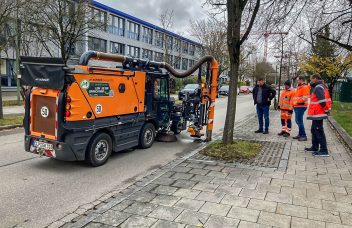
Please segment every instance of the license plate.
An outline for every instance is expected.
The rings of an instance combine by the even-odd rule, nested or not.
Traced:
[[[53,150],[53,145],[49,143],[38,141],[34,141],[33,144],[33,146],[41,149],[48,150]]]

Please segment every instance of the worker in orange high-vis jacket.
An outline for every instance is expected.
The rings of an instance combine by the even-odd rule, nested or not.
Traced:
[[[328,88],[327,89],[326,85],[322,82],[320,74],[313,74],[310,79],[311,81],[312,93],[310,103],[308,109],[308,114],[307,119],[312,120],[311,132],[312,134],[312,146],[309,148],[305,148],[305,151],[312,152],[314,156],[322,156],[326,157],[329,156],[326,139],[324,131],[323,124],[324,119],[327,119],[332,106],[332,103]]]
[[[298,139],[298,141],[307,141],[307,136],[305,131],[304,122],[303,118],[306,111],[309,103],[310,93],[310,86],[305,83],[305,79],[304,76],[298,76],[297,79],[297,87],[291,100],[295,115],[295,121],[298,126],[299,132],[297,136],[293,137],[293,139]]]
[[[290,136],[291,129],[292,127],[292,123],[291,119],[292,119],[293,108],[291,100],[294,94],[294,90],[291,87],[291,83],[289,80],[284,83],[285,89],[281,92],[278,109],[280,110],[281,114],[281,121],[282,127],[281,132],[277,135],[281,136],[288,137]]]

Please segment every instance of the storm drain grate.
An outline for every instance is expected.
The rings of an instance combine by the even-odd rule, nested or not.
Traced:
[[[242,159],[234,161],[233,164],[242,164],[246,165],[263,167],[274,168],[278,168],[280,163],[285,146],[286,142],[261,141],[251,140],[249,141],[253,142],[258,143],[262,145],[262,149],[256,157],[251,159]],[[191,159],[207,161],[215,161],[219,162],[219,160],[218,160],[198,153],[191,157]]]

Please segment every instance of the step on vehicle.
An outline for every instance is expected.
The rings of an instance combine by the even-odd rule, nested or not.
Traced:
[[[163,141],[167,141],[168,136],[173,136],[187,129],[191,136],[211,141],[217,85],[218,66],[217,62],[212,56],[206,56],[201,59],[190,69],[181,73],[176,71],[168,63],[155,62],[118,55],[89,51],[82,55],[78,65],[71,66],[67,65],[59,58],[21,57],[21,85],[25,88],[25,115],[24,119],[25,139],[25,151],[65,161],[85,161],[92,166],[100,166],[107,162],[112,152],[116,152],[136,147],[145,149],[153,145],[154,140],[158,137]],[[198,76],[199,89],[196,93],[185,97],[181,104],[175,104],[175,100],[170,97],[170,77],[184,78],[189,76],[201,68],[205,63],[207,71],[204,82],[199,71]],[[88,64],[93,58],[95,64],[108,61],[121,65],[116,67],[93,66]]]

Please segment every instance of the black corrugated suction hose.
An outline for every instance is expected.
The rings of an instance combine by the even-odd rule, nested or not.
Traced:
[[[84,65],[84,66],[88,65],[89,60],[92,59],[96,59],[100,60],[109,61],[119,62],[123,63],[128,60],[137,61],[145,61],[147,60],[135,59],[134,59],[121,55],[105,53],[93,51],[86,51],[80,58],[79,65]],[[199,60],[189,69],[183,72],[180,72],[174,69],[170,64],[163,62],[149,62],[148,65],[155,67],[163,68],[170,72],[171,74],[177,78],[184,78],[189,76],[197,70],[203,63],[208,62],[213,60],[213,56],[204,56]]]

